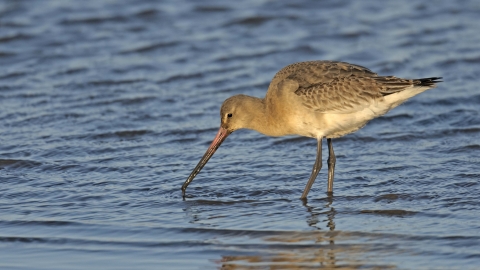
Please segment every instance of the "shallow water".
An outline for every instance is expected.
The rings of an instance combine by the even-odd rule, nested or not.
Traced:
[[[480,170],[480,93],[477,82],[480,75],[480,5],[478,1],[437,1],[432,5],[419,1],[300,1],[290,4],[274,1],[19,1],[0,1],[0,250],[0,269],[300,269],[304,268],[377,269],[480,269]],[[272,138],[247,130],[233,132],[189,187],[185,202],[179,189],[214,137],[219,123],[218,107],[225,98],[240,93],[262,97],[276,71],[289,63],[319,59],[341,60],[366,66],[381,74],[408,77],[443,76],[445,82],[411,100],[353,134],[334,140],[337,163],[333,197],[326,196],[326,163],[304,204],[299,200],[315,158],[316,140],[296,137]]]

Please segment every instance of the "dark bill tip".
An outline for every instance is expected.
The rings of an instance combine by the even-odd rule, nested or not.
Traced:
[[[197,165],[184,183],[181,189],[183,198],[185,198],[186,189],[190,183],[201,170],[205,165],[221,144],[227,137],[231,132],[226,129],[222,127],[220,127],[220,128],[211,144]]]

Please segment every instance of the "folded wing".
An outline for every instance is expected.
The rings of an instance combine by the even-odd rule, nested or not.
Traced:
[[[437,77],[420,79],[404,79],[391,76],[379,76],[375,73],[364,67],[343,62],[321,61],[315,61],[311,62],[302,62],[290,65],[279,71],[273,81],[277,82],[277,87],[286,91],[293,92],[300,97],[304,106],[318,112],[331,113],[350,113],[362,110],[374,102],[378,101],[387,95],[399,92],[412,87],[434,87],[436,82],[441,78]]]

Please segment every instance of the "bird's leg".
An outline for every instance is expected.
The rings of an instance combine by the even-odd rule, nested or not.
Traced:
[[[305,199],[307,196],[322,166],[322,138],[318,138],[317,141],[317,153],[316,160],[313,167],[311,175],[303,192],[301,196],[301,199]]]
[[[333,189],[334,171],[335,167],[336,159],[333,148],[332,141],[329,137],[327,140],[329,150],[328,167],[328,185],[327,192],[329,193],[333,193]]]

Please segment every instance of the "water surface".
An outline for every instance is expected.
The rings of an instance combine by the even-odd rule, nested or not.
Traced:
[[[419,1],[297,1],[289,4],[276,1],[0,1],[0,256],[0,269],[304,269],[312,268],[369,269],[480,269],[480,184],[480,128],[478,79],[480,75],[480,4],[476,1],[437,1],[432,5]],[[225,98],[239,93],[263,97],[271,78],[281,67],[294,62],[317,59],[340,60],[366,66],[381,74],[413,78],[443,75],[445,83],[414,98],[355,133],[333,141],[337,158],[334,196],[326,196],[326,163],[304,204],[299,200],[315,158],[316,140],[296,137],[272,138],[242,129],[229,137],[189,187],[187,200],[182,200],[180,187],[212,141],[219,124],[219,107]]]

